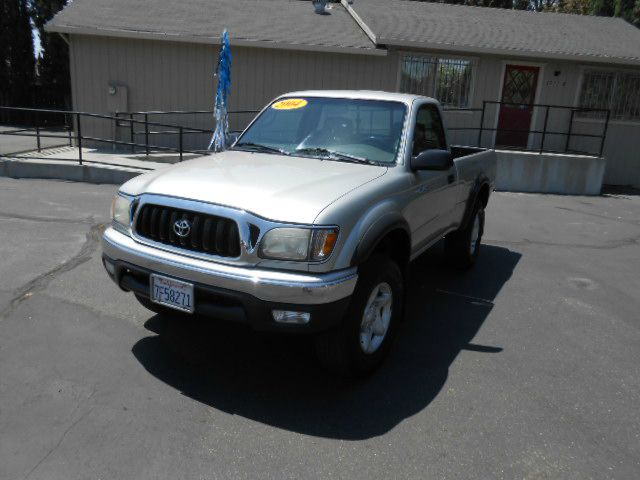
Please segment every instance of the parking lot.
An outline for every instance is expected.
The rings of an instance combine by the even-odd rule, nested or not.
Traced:
[[[407,318],[389,360],[375,376],[355,384],[336,379],[318,367],[308,338],[259,335],[223,322],[156,316],[139,306],[132,295],[120,292],[101,269],[99,237],[106,223],[115,186],[0,178],[0,479],[278,478],[424,478],[631,479],[640,477],[640,196],[578,197],[495,193],[488,206],[483,251],[475,269],[467,273],[452,272],[444,263],[440,245],[421,257],[411,268]]]

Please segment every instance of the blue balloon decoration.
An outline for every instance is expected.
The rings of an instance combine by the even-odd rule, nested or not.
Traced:
[[[225,28],[222,35],[218,61],[216,69],[216,74],[218,81],[217,92],[214,111],[216,126],[210,143],[208,149],[213,149],[216,153],[226,149],[229,128],[228,123],[228,113],[227,109],[228,101],[228,97],[231,87],[231,67],[232,59],[229,35]]]

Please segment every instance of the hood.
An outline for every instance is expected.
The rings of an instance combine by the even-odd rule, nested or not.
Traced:
[[[325,207],[352,190],[386,173],[386,167],[300,157],[236,151],[228,151],[203,157],[134,178],[120,188],[125,193],[135,195],[151,193],[207,202],[241,209],[271,220],[294,223],[311,224]]]

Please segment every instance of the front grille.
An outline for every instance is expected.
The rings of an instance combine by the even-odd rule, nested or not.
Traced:
[[[136,225],[136,233],[143,237],[157,242],[182,248],[189,250],[211,254],[224,257],[238,257],[240,253],[240,242],[237,224],[233,220],[222,217],[151,204],[145,204],[141,209],[138,215]],[[183,236],[179,236],[174,229],[176,222],[183,219],[187,221],[189,226],[188,233]]]

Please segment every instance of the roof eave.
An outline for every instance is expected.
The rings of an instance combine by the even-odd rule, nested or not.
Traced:
[[[45,27],[45,31],[75,35],[83,35],[137,39],[168,41],[185,43],[208,44],[219,44],[219,37],[209,37],[162,33],[158,32],[146,32],[125,30],[70,26],[49,23]],[[363,48],[342,46],[320,45],[292,44],[272,41],[233,39],[233,45],[246,47],[323,52],[332,53],[355,54],[377,56],[387,56],[387,50],[380,48]]]
[[[581,55],[561,53],[545,52],[503,48],[496,48],[423,42],[418,42],[388,38],[378,37],[377,44],[389,47],[402,48],[409,48],[444,51],[460,53],[498,55],[514,57],[522,57],[541,60],[563,60],[568,61],[624,65],[631,66],[636,66],[640,65],[640,58],[631,58],[611,57],[591,55]]]

